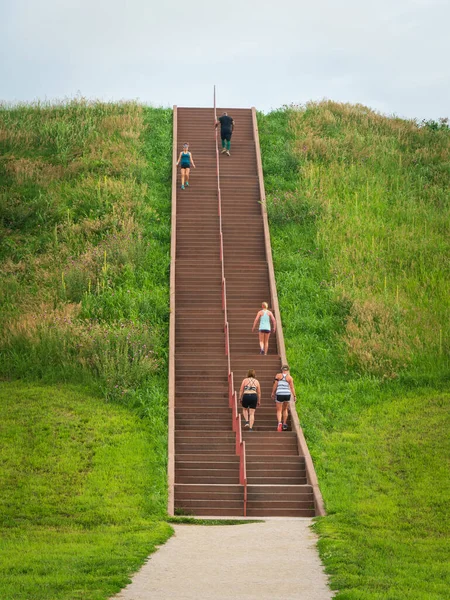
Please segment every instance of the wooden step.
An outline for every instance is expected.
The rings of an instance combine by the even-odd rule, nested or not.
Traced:
[[[255,431],[243,431],[247,452],[248,516],[311,516],[315,513],[312,488],[306,484],[305,461],[299,454],[296,434],[290,430],[277,432],[276,404],[270,398],[274,376],[281,368],[276,336],[270,336],[268,357],[259,355],[258,334],[250,331],[262,301],[270,301],[269,271],[266,259],[252,113],[251,109],[224,109],[235,118],[236,126],[232,139],[231,156],[219,155],[222,209],[220,222],[218,206],[214,117],[212,109],[178,108],[178,130],[177,149],[181,150],[183,141],[188,140],[198,168],[191,171],[190,186],[185,190],[180,190],[180,171],[177,172],[177,223],[175,281],[175,370],[175,508],[186,514],[209,516],[243,516],[243,487],[238,484],[240,459],[236,454],[236,435],[232,428],[225,349],[224,314],[222,303],[222,271],[219,228],[222,223],[224,271],[226,282],[231,368],[234,375],[234,388],[238,389],[249,368],[255,368],[262,390],[262,406],[256,410]],[[243,236],[242,223],[252,222],[252,228]]]

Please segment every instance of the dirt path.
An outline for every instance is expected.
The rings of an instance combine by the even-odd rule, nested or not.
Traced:
[[[315,546],[316,538],[309,528],[311,519],[290,519],[278,518],[255,524],[228,526],[174,525],[175,535],[155,553],[134,577],[132,583],[116,596],[116,600],[329,600],[334,596],[327,586],[327,581]]]

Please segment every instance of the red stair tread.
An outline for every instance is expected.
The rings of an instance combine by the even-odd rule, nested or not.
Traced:
[[[181,152],[183,142],[187,139],[198,169],[191,169],[190,187],[181,191],[180,171],[177,176],[176,270],[175,275],[175,511],[202,516],[243,516],[243,486],[239,486],[239,459],[235,451],[235,440],[228,397],[227,360],[225,353],[218,212],[214,114],[213,109],[177,108],[177,149]],[[262,406],[256,411],[255,432],[244,431],[247,454],[248,499],[247,516],[314,516],[314,500],[311,487],[306,484],[304,457],[298,455],[297,435],[291,431],[283,432],[276,432],[276,408],[270,397],[273,376],[281,367],[276,338],[271,336],[268,356],[259,356],[258,334],[251,332],[253,321],[262,301],[270,299],[269,272],[266,257],[252,113],[251,109],[220,109],[218,115],[225,110],[235,118],[236,126],[231,141],[231,156],[219,155],[224,265],[226,281],[231,365],[236,389],[249,368],[255,368],[263,390]],[[251,228],[243,233],[242,223],[251,223]]]

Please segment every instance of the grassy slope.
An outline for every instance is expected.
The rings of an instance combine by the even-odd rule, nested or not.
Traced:
[[[2,432],[7,438],[0,473],[5,500],[1,513],[4,576],[0,577],[1,598],[105,598],[121,588],[155,545],[170,536],[170,526],[160,522],[166,507],[166,441],[168,290],[170,227],[171,110],[144,108],[134,104],[112,105],[74,102],[66,106],[2,108],[0,112],[0,366],[0,379],[25,379],[24,385],[4,383],[0,388]],[[81,392],[66,385],[83,384]]]
[[[3,600],[58,598],[105,598],[120,590],[129,580],[129,575],[137,569],[151,552],[170,535],[170,526],[154,518],[161,510],[159,478],[154,466],[154,445],[150,429],[144,421],[124,407],[109,404],[85,390],[73,387],[42,386],[17,382],[2,385],[0,389],[0,434],[2,439],[0,483],[2,494],[0,507],[2,540],[2,571],[0,595]]]
[[[321,554],[339,598],[370,599],[443,599],[449,584],[446,503],[450,493],[446,471],[448,452],[448,288],[448,206],[444,195],[449,182],[449,133],[422,131],[411,124],[379,117],[366,109],[327,103],[298,111],[282,110],[259,116],[259,123],[276,275],[288,355],[298,387],[300,417],[316,466],[329,516],[318,522]],[[410,235],[413,213],[420,224],[420,235]],[[430,251],[432,247],[441,249],[438,257]],[[426,285],[427,296],[416,291]],[[399,292],[391,281],[398,281]]]
[[[146,406],[147,400],[142,391],[158,372],[164,371],[167,351],[168,292],[167,280],[170,237],[170,135],[171,111],[148,109],[133,104],[123,105],[86,104],[75,102],[63,107],[25,107],[0,111],[0,139],[2,154],[0,165],[0,202],[1,270],[0,297],[3,309],[0,319],[1,342],[0,372],[15,377],[35,377],[48,381],[83,381],[97,386],[108,398]]]
[[[8,385],[2,413],[15,413],[7,398],[15,399],[18,408],[30,396],[37,401],[29,419],[38,417],[41,403],[63,440],[68,430],[61,426],[61,412],[75,415],[77,442],[93,434],[83,408],[87,400],[99,435],[110,435],[113,456],[106,451],[92,469],[82,470],[86,457],[84,444],[67,444],[66,479],[80,483],[77,499],[50,491],[56,474],[43,471],[33,479],[42,496],[54,500],[47,513],[57,522],[52,525],[27,494],[14,496],[17,479],[8,491],[12,507],[22,505],[29,518],[19,522],[10,519],[17,509],[5,513],[7,579],[3,585],[14,585],[14,597],[32,598],[38,584],[40,598],[77,598],[103,598],[120,587],[153,544],[170,534],[153,521],[165,505],[165,422],[167,318],[167,277],[169,232],[170,112],[137,107],[77,104],[61,109],[27,108],[0,111],[0,233],[2,241],[0,298],[2,302],[0,364],[2,375],[51,382],[83,382],[89,389],[125,406],[107,405],[84,390],[82,399],[73,388]],[[356,229],[344,198],[361,213],[361,189],[333,196],[334,191],[360,186],[368,199],[367,176],[346,183],[347,170],[329,166],[350,141],[339,114],[325,115],[317,108],[317,131],[299,132],[304,123],[293,112],[279,111],[260,120],[275,262],[289,358],[302,391],[301,417],[316,463],[329,515],[319,523],[322,555],[342,598],[441,598],[448,573],[445,569],[446,550],[442,536],[446,526],[443,499],[448,495],[442,467],[446,441],[444,421],[448,397],[445,391],[447,334],[442,316],[445,300],[441,263],[430,265],[431,252],[422,252],[418,264],[432,297],[413,313],[425,336],[419,342],[406,332],[415,286],[392,284],[390,272],[372,256],[378,281],[364,279],[368,266],[360,258],[379,246],[375,233],[366,232],[358,249],[350,247],[344,258],[351,257],[351,276],[339,261],[343,235],[347,243],[361,225],[372,221],[359,213]],[[112,482],[108,475],[117,458],[113,423],[122,422],[130,435],[128,443],[146,452],[140,459],[124,451],[123,471],[150,460],[152,467],[143,474],[142,484],[152,495],[134,495],[126,514],[104,499],[129,491],[129,480]],[[409,223],[436,224],[427,248],[437,247],[446,252],[443,224],[447,223],[440,182],[433,181],[434,214]],[[23,460],[24,479],[43,463],[41,449],[53,456],[50,444],[32,447]],[[407,200],[420,186],[409,169],[404,180],[388,180]],[[411,257],[391,253],[403,275],[413,272]],[[413,151],[424,162],[429,144],[414,138]],[[401,343],[383,346],[386,323]],[[360,149],[377,146],[360,130]],[[391,210],[385,209],[382,217],[383,231],[389,231]],[[425,164],[419,175],[446,176]],[[3,474],[14,471],[14,453],[9,454]],[[439,170],[445,163],[445,144],[440,159],[430,156]],[[295,143],[303,137],[310,139],[312,150]],[[426,307],[431,305],[432,327],[426,324]],[[385,166],[372,172],[370,182],[378,179]],[[130,426],[137,410],[145,419]],[[344,146],[329,143],[330,131]],[[396,202],[398,220],[406,209]],[[332,146],[336,156],[320,156]],[[25,412],[23,426],[33,430]],[[384,245],[391,251],[394,235]],[[360,326],[367,321],[373,326],[369,331]],[[48,441],[45,424],[40,438]],[[52,506],[66,507],[55,515]],[[336,219],[335,205],[344,218]],[[145,434],[152,427],[151,443]]]

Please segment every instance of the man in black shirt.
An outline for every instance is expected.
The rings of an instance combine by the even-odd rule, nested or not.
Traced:
[[[220,123],[221,129],[222,152],[230,156],[231,137],[234,129],[234,122],[233,118],[228,115],[225,111],[222,116],[217,120],[215,124],[216,129]]]

